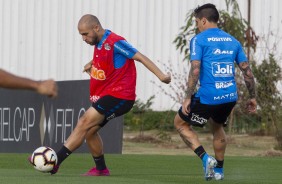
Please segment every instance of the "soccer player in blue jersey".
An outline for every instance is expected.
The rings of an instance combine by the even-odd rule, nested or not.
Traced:
[[[240,43],[235,38],[217,27],[217,23],[219,19],[219,14],[214,4],[206,4],[199,7],[194,10],[194,16],[196,21],[196,25],[200,33],[193,37],[190,43],[190,54],[191,66],[188,78],[186,96],[174,120],[174,125],[184,142],[201,158],[204,169],[204,176],[206,180],[216,179],[221,181],[224,177],[223,167],[225,150],[227,145],[225,132],[223,127],[226,124],[227,118],[235,105],[238,98],[235,77],[235,62],[239,67],[244,77],[245,83],[249,93],[249,99],[247,103],[247,109],[249,113],[255,113],[257,104],[256,101],[255,83],[253,74],[251,70],[245,54]],[[213,145],[215,158],[207,154],[200,142],[196,132],[192,128],[193,126],[204,127],[208,121],[211,126],[211,130],[213,134]],[[198,80],[200,84],[198,91],[194,93]]]

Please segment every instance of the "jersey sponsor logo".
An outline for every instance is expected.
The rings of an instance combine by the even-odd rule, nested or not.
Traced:
[[[195,49],[196,51],[196,45],[195,47],[196,43],[196,39],[198,38],[195,37],[192,42],[192,54],[191,52],[192,55],[196,55]]]
[[[232,50],[223,50],[216,48],[218,49],[214,49],[213,52],[214,55],[231,55],[235,52]]]
[[[220,89],[229,88],[229,87],[234,85],[232,81],[216,81],[215,84],[216,89]]]
[[[104,108],[100,106],[100,105],[99,103],[97,107],[102,110],[106,110]]]
[[[123,53],[127,56],[129,55],[129,52],[124,49],[120,47],[116,44],[115,43],[114,47],[119,50],[119,51]]]
[[[233,76],[233,63],[229,62],[213,62],[212,65],[212,72],[213,76],[218,77],[229,77]]]
[[[102,70],[100,70],[96,68],[93,66],[92,65],[91,72],[91,77],[97,80],[105,80],[106,79],[105,72]]]
[[[231,93],[223,95],[214,96],[214,99],[215,101],[218,100],[230,99],[230,100],[238,98],[237,97],[237,92],[232,92],[234,93]]]
[[[229,37],[211,37],[206,39],[210,42],[212,41],[213,42],[230,42],[233,40]]]
[[[198,122],[196,123],[202,124],[206,124],[207,123],[207,119],[203,118],[204,117],[199,117],[199,115],[197,114],[192,113],[191,121]]]
[[[115,113],[112,114],[105,119],[110,120],[116,117]]]
[[[92,95],[94,96],[90,96],[90,101],[95,102],[97,102],[100,98],[100,96]]]

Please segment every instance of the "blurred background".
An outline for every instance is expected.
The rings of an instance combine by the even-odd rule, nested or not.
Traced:
[[[77,23],[81,16],[88,13],[96,15],[104,28],[109,29],[121,35],[142,53],[148,56],[162,69],[168,71],[167,66],[176,74],[182,74],[186,78],[188,70],[188,59],[184,60],[185,54],[176,48],[174,41],[180,32],[180,28],[186,25],[187,14],[197,6],[207,3],[214,3],[219,10],[228,10],[227,1],[219,0],[98,0],[0,0],[0,68],[22,76],[38,79],[52,78],[59,81],[88,79],[88,75],[82,73],[83,65],[92,58],[94,48],[84,43],[77,30]],[[237,0],[241,14],[242,19],[247,20],[259,38],[255,53],[251,55],[252,59],[259,62],[268,57],[268,50],[275,46],[276,51],[275,56],[280,59],[281,51],[281,44],[280,40],[282,36],[281,27],[282,14],[280,12],[282,1],[276,0]],[[182,94],[178,94],[178,100],[171,98],[169,94],[174,94],[172,87],[161,84],[143,65],[137,64],[138,73],[137,86],[137,99],[146,102],[151,96],[155,95],[151,108],[158,111],[174,109],[178,109]],[[263,38],[272,33],[272,37],[267,39],[269,49],[265,44]],[[179,82],[176,78],[171,85]],[[281,60],[277,60],[279,64],[281,67]],[[232,13],[230,6],[228,11]]]

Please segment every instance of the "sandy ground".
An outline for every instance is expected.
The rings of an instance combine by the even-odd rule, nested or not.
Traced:
[[[154,154],[177,155],[194,155],[194,152],[189,149],[183,142],[179,136],[176,132],[166,132],[165,134],[161,134],[157,131],[147,131],[142,134],[139,132],[125,131],[123,141],[123,154]],[[252,136],[244,134],[245,135],[234,135],[228,136],[228,144],[226,152],[226,156],[282,156],[282,152],[274,150],[276,142],[275,138],[270,136]],[[213,154],[212,141],[212,135],[207,133],[202,133],[198,135],[202,144],[208,153]]]

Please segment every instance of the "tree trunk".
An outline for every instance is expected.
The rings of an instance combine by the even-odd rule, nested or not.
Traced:
[[[274,124],[275,133],[275,137],[277,141],[277,147],[274,149],[281,150],[282,150],[282,132],[279,127],[277,122],[274,118],[272,113],[271,115],[271,119],[273,126]]]
[[[228,128],[228,135],[230,139],[232,136],[232,130],[234,119],[234,108],[233,108],[230,114]]]

